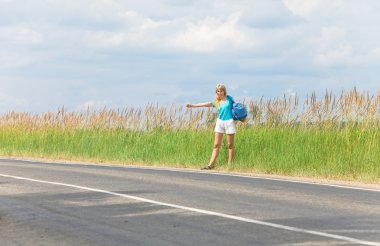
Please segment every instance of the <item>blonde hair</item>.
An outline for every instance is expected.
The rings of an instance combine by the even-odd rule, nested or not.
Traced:
[[[219,108],[220,106],[220,104],[221,98],[218,97],[217,92],[218,90],[222,90],[224,91],[224,95],[226,98],[227,94],[227,91],[225,85],[221,84],[217,84],[216,87],[216,91],[215,89],[216,94],[214,102],[216,108]]]

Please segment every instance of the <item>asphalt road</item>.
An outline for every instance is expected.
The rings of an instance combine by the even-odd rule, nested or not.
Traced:
[[[76,164],[53,164],[2,159],[0,163],[0,245],[160,245],[164,246],[177,245],[353,245],[380,245],[380,190],[333,186],[256,177],[233,176],[217,174],[206,171],[191,171],[130,167],[104,166]]]

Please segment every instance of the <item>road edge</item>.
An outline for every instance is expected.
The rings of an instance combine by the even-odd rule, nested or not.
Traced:
[[[168,171],[178,172],[199,173],[236,177],[242,177],[258,179],[262,179],[296,183],[300,183],[324,186],[328,186],[340,188],[380,192],[380,184],[375,184],[363,183],[356,181],[348,181],[317,178],[289,176],[276,175],[272,174],[256,173],[230,172],[220,170],[204,171],[192,168],[174,167],[169,167],[162,165],[139,164],[131,164],[121,163],[88,161],[55,159],[43,158],[12,156],[6,156],[0,155],[0,160],[20,161],[29,162],[36,162],[50,164],[75,165],[101,166],[106,167],[118,167],[125,168],[144,169]]]

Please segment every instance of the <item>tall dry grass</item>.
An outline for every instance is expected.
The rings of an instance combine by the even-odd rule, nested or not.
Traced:
[[[343,91],[337,96],[327,91],[324,96],[318,99],[315,92],[301,101],[299,96],[286,96],[267,99],[244,101],[249,113],[246,125],[250,125],[295,127],[293,126],[301,126],[306,128],[315,127],[360,127],[364,129],[375,129],[380,127],[380,91],[374,94],[367,91],[360,92],[355,88],[347,92]],[[49,112],[40,114],[11,112],[0,115],[0,127],[24,127],[29,129],[42,128],[59,128],[68,130],[83,129],[124,129],[138,131],[169,130],[197,130],[212,129],[216,117],[215,110],[211,109],[188,110],[183,106],[150,104],[143,108],[108,109],[96,110],[89,110],[78,112],[69,112],[63,107],[56,112]]]
[[[298,96],[291,96],[266,100],[262,98],[259,101],[255,100],[249,102],[250,119],[249,122],[258,124],[292,126],[300,124],[303,127],[326,127],[359,126],[366,128],[378,128],[380,123],[380,91],[375,94],[371,94],[368,91],[360,92],[355,88],[348,92],[343,91],[337,96],[327,91],[324,96],[318,100],[315,92],[308,96],[301,104]]]

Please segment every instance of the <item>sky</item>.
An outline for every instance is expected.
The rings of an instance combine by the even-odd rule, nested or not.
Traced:
[[[285,95],[298,95],[302,98],[315,92],[322,97],[326,90],[338,94],[342,90],[358,89],[376,94],[380,86],[380,1],[371,0],[159,0],[0,0],[0,114],[12,111],[36,113],[54,111],[61,107],[74,111],[87,109],[143,107],[149,103],[162,104],[180,104],[212,101],[215,95],[215,84],[222,83],[226,85],[228,93],[237,100],[281,97]]]

